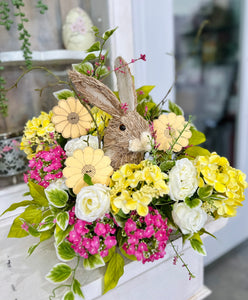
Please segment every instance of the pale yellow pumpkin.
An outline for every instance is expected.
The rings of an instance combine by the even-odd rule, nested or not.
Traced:
[[[94,149],[90,147],[87,147],[83,150],[77,149],[73,152],[73,156],[66,159],[65,164],[66,166],[63,171],[63,174],[66,178],[66,183],[67,187],[72,188],[74,193],[78,194],[83,187],[87,186],[87,184],[84,180],[84,175],[87,174],[90,176],[93,184],[98,183],[109,185],[110,181],[110,177],[113,173],[113,169],[110,165],[111,161],[109,157],[104,155],[103,150],[99,149]]]
[[[70,97],[66,100],[59,100],[58,105],[53,108],[53,114],[52,121],[55,126],[55,130],[60,133],[61,133],[64,138],[76,138],[81,136],[87,134],[88,130],[91,126],[92,119],[89,113],[85,107],[81,104],[79,100],[72,97]]]
[[[182,148],[187,146],[190,138],[192,134],[190,130],[190,124],[186,122],[183,116],[179,116],[174,113],[167,114],[163,114],[157,119],[153,122],[154,130],[156,133],[156,141],[158,145],[158,149],[165,151],[169,150],[173,147],[172,151],[179,152]]]

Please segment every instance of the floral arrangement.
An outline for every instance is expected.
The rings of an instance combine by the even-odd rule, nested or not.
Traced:
[[[180,107],[169,101],[168,110],[162,109],[165,99],[157,105],[149,94],[154,86],[144,86],[136,90],[128,65],[121,56],[115,60],[114,71],[117,78],[118,92],[112,92],[102,81],[112,72],[106,66],[107,53],[103,53],[103,46],[115,30],[110,30],[101,35],[96,27],[92,27],[100,41],[91,46],[85,59],[69,71],[69,89],[54,93],[59,103],[48,113],[42,112],[40,116],[28,121],[25,128],[21,148],[27,155],[29,162],[29,169],[23,177],[29,188],[27,195],[33,199],[12,204],[6,211],[10,211],[22,206],[27,208],[13,221],[8,237],[23,237],[31,235],[39,240],[27,250],[30,256],[44,240],[51,239],[51,243],[55,242],[55,249],[60,263],[56,264],[47,274],[46,279],[60,285],[54,289],[51,299],[55,296],[55,291],[60,288],[65,289],[63,299],[73,299],[76,294],[83,297],[82,287],[76,276],[77,267],[89,270],[100,267],[105,267],[104,284],[104,293],[115,287],[124,271],[124,257],[146,263],[163,258],[166,253],[166,246],[169,241],[175,251],[175,261],[178,257],[187,268],[190,278],[194,276],[173,245],[172,233],[181,235],[184,243],[187,239],[194,250],[203,255],[206,254],[201,235],[208,232],[203,228],[209,220],[215,220],[221,217],[233,217],[244,199],[244,190],[247,186],[244,175],[241,171],[231,167],[227,159],[198,146],[205,141],[205,136],[195,128],[190,118],[186,121]],[[66,262],[77,259],[75,269]],[[133,59],[130,63],[146,59],[144,54],[137,59]]]

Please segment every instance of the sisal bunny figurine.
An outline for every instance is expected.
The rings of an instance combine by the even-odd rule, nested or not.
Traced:
[[[117,79],[117,83],[121,104],[118,99],[108,87],[98,80],[92,77],[84,75],[75,71],[69,71],[69,75],[72,82],[75,86],[78,92],[83,95],[84,98],[92,104],[111,115],[113,117],[110,121],[108,126],[105,130],[104,135],[104,148],[105,154],[111,158],[111,165],[116,170],[122,165],[128,163],[134,163],[138,164],[144,157],[144,152],[151,150],[150,142],[151,136],[148,122],[143,118],[139,114],[136,110],[137,102],[137,97],[133,81],[130,70],[126,62],[121,57],[117,57],[115,61],[115,71]],[[129,104],[126,112],[122,108],[121,103],[125,103]]]

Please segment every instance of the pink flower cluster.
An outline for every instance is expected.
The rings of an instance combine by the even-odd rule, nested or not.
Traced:
[[[74,228],[69,234],[68,241],[72,244],[71,247],[81,256],[85,258],[89,258],[89,255],[100,254],[102,258],[108,255],[108,250],[115,246],[117,242],[115,234],[116,232],[116,225],[111,215],[107,213],[102,219],[98,219],[93,222],[88,222],[75,218],[75,207],[69,213],[69,224],[72,225],[74,224]]]
[[[123,250],[129,255],[134,255],[137,259],[143,263],[156,260],[163,258],[166,253],[165,249],[167,241],[171,232],[171,229],[168,229],[167,223],[167,219],[163,220],[161,216],[158,211],[150,207],[149,212],[145,217],[141,217],[135,212],[131,212],[131,217],[127,220],[123,229],[122,230],[122,235],[126,237],[126,241],[123,245]]]
[[[63,175],[62,171],[63,163],[66,158],[66,154],[64,150],[59,146],[54,147],[56,148],[52,148],[48,151],[41,151],[36,154],[35,157],[30,160],[29,163],[30,170],[24,175],[24,180],[26,183],[30,180],[44,187],[48,187],[51,181],[62,177]]]

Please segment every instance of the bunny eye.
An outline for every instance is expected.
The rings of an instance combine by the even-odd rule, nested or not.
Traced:
[[[126,130],[126,126],[123,124],[122,123],[119,127],[119,128],[121,131],[125,131]]]

